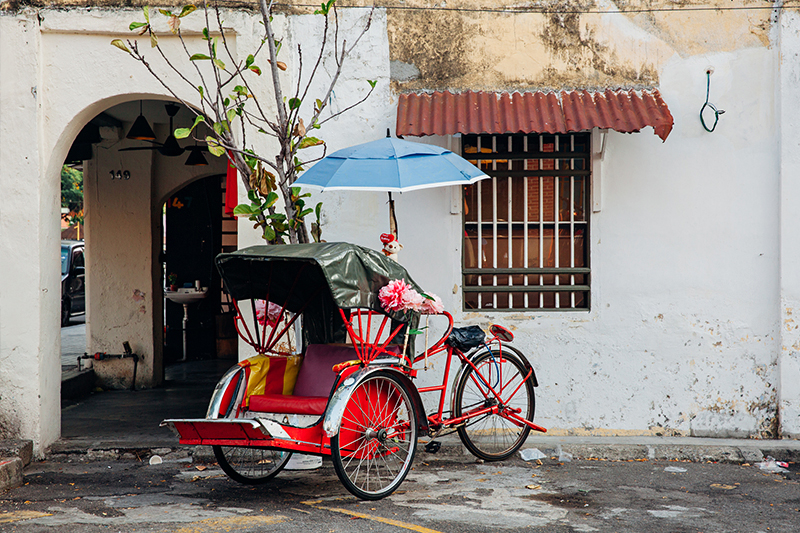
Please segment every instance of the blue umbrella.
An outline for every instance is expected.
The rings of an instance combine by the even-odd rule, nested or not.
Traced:
[[[389,193],[391,232],[397,235],[392,192],[405,192],[427,188],[458,185],[467,185],[489,177],[477,167],[449,150],[436,146],[387,137],[381,139],[343,149],[326,156],[295,181],[293,185],[324,190],[346,190],[385,191]]]

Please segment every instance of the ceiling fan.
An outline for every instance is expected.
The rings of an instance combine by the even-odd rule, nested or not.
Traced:
[[[169,134],[163,143],[155,141],[155,137],[151,132],[152,137],[146,136],[134,136],[133,139],[142,140],[152,143],[152,146],[133,147],[123,148],[118,151],[126,151],[156,150],[162,155],[168,157],[176,157],[181,155],[186,151],[190,151],[194,152],[200,150],[207,151],[206,147],[199,146],[181,147],[174,135],[173,119],[180,109],[179,105],[172,103],[168,103],[164,105],[169,118]],[[144,119],[140,109],[140,114],[131,130],[133,131],[137,123]],[[126,138],[132,138],[130,132]]]

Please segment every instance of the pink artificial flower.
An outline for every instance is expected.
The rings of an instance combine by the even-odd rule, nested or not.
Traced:
[[[440,314],[444,311],[444,307],[441,298],[434,294],[428,294],[429,298],[423,297],[423,302],[420,308],[420,312],[423,314]]]
[[[256,316],[259,324],[263,326],[266,322],[270,327],[275,327],[280,319],[282,307],[272,302],[267,302],[264,300],[257,300],[255,304],[256,312]]]
[[[418,313],[422,308],[426,299],[411,287],[409,290],[404,293],[402,297],[403,305],[403,310],[412,310]]]
[[[383,308],[388,311],[401,311],[406,310],[404,298],[407,298],[406,293],[414,289],[402,279],[397,279],[391,281],[385,286],[380,289],[379,294],[379,299]]]

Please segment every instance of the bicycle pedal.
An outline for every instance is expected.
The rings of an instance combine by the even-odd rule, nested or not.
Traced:
[[[437,441],[431,441],[425,444],[425,452],[434,454],[436,453],[440,450],[441,446],[441,442]]]

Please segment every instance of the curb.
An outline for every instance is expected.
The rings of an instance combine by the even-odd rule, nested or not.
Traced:
[[[0,458],[6,458],[18,457],[21,459],[23,467],[31,463],[33,452],[33,443],[31,440],[15,439],[0,439]]]
[[[769,455],[778,460],[790,462],[800,462],[800,440],[717,439],[713,438],[678,437],[549,437],[534,436],[528,438],[521,449],[537,449],[549,457],[557,457],[563,452],[570,454],[576,459],[598,459],[614,461],[649,460],[704,462],[732,463],[736,464],[760,462]],[[437,454],[426,454],[426,457],[471,455],[455,434],[434,439],[442,444]],[[424,453],[424,446],[430,439],[420,439],[418,451]]]
[[[23,482],[23,477],[22,473],[23,467],[23,461],[18,457],[12,457],[10,458],[0,458],[0,491],[11,489],[21,486]]]
[[[548,457],[556,457],[566,452],[576,459],[598,459],[614,461],[653,460],[731,463],[735,464],[760,462],[769,456],[781,461],[800,462],[800,440],[723,439],[688,437],[550,437],[534,436],[527,439],[522,449],[536,448]],[[209,446],[182,446],[173,441],[167,444],[163,439],[142,440],[122,446],[116,441],[84,443],[83,447],[77,443],[62,442],[54,444],[47,453],[48,458],[65,457],[76,457],[82,461],[103,461],[133,458],[143,458],[153,454],[177,458],[192,457],[193,462],[212,463],[216,460]],[[433,439],[425,437],[419,439],[417,455],[431,459],[453,457],[472,456],[456,435],[448,435],[434,439],[442,444],[437,454],[425,453],[425,444]]]

